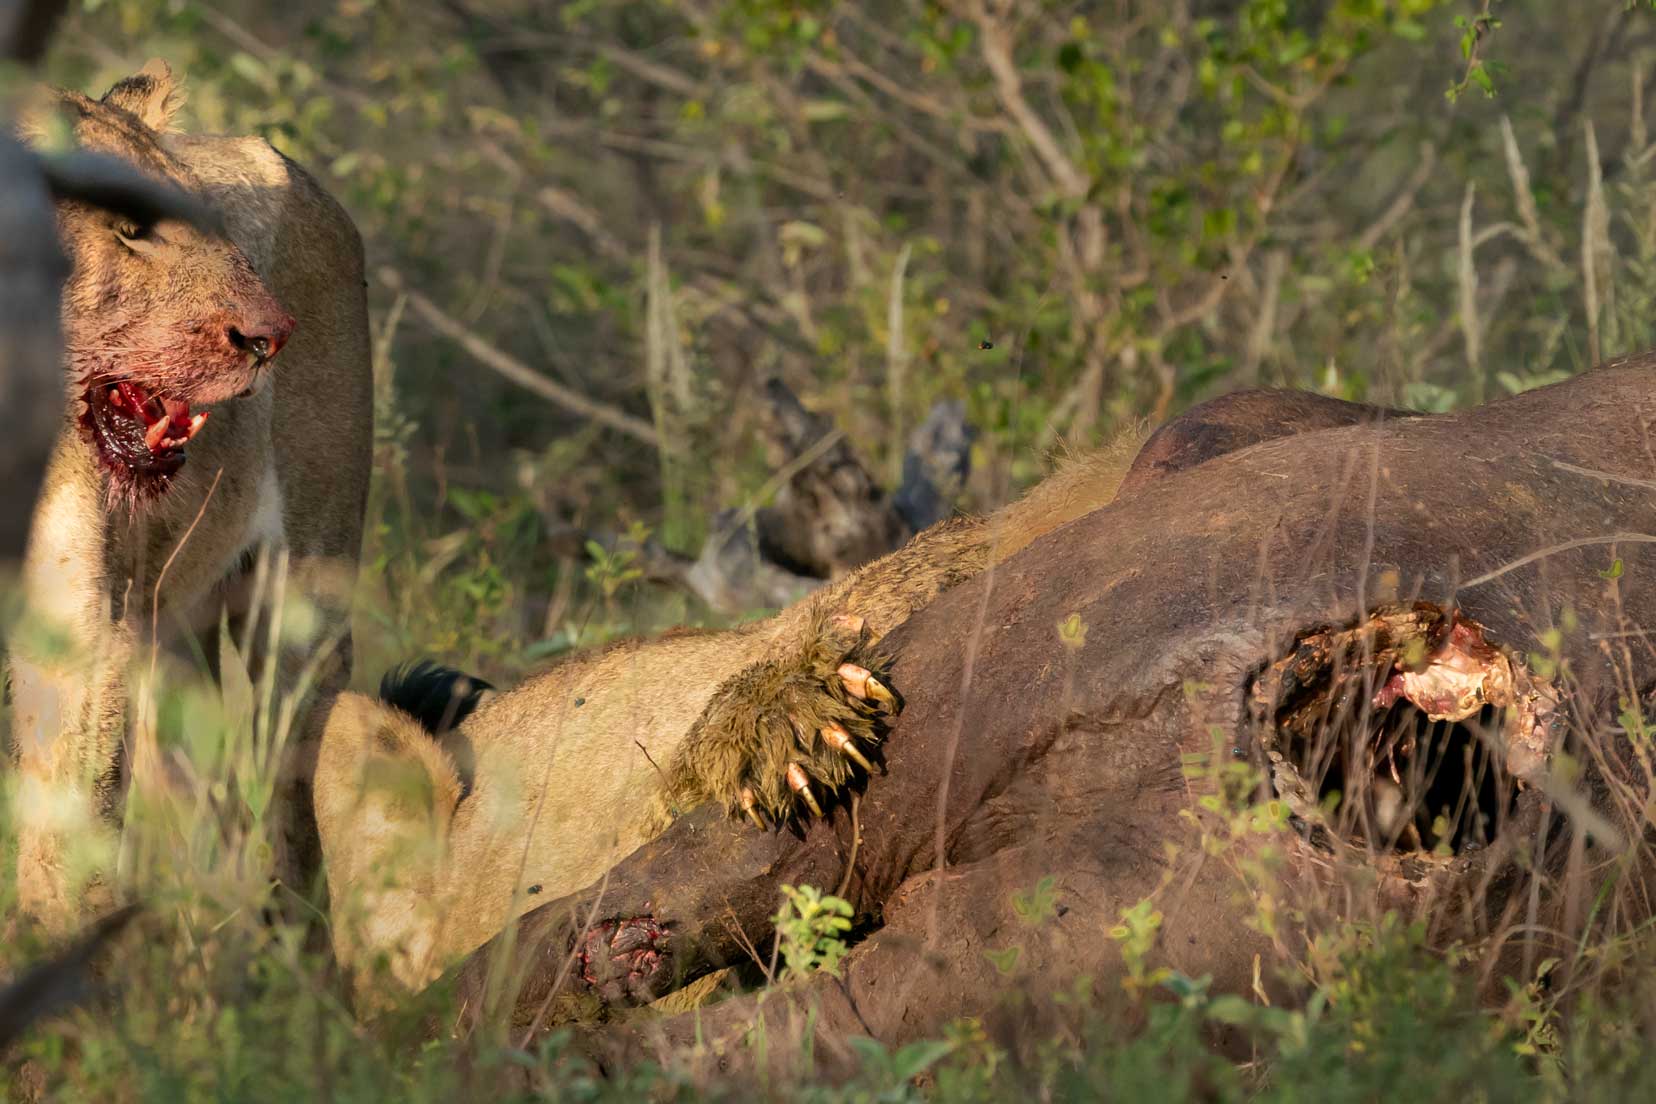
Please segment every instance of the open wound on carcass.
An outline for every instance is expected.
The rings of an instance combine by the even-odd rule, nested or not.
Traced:
[[[1429,603],[1379,608],[1354,627],[1320,629],[1300,635],[1290,653],[1260,671],[1250,691],[1250,707],[1275,790],[1302,822],[1383,851],[1458,853],[1488,844],[1511,814],[1520,789],[1543,768],[1551,747],[1559,697],[1547,681],[1530,673],[1520,659],[1488,640],[1482,625]]]

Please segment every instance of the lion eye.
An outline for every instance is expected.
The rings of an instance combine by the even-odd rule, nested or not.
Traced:
[[[134,222],[122,222],[115,225],[115,233],[118,239],[129,248],[136,252],[149,252],[160,240],[155,231],[154,225]]]

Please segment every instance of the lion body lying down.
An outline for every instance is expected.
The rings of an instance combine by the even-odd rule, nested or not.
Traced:
[[[711,799],[734,809],[744,777],[762,792],[788,794],[779,779],[786,757],[753,718],[783,706],[808,732],[834,704],[824,685],[847,649],[834,647],[829,615],[851,613],[864,621],[865,644],[879,639],[945,590],[982,572],[1041,536],[1112,501],[1143,438],[1134,434],[1101,451],[1073,460],[1018,501],[985,518],[951,520],[768,620],[722,632],[677,632],[655,640],[629,641],[566,661],[508,693],[488,696],[458,727],[436,740],[410,715],[365,695],[341,695],[323,734],[316,784],[317,816],[328,873],[336,954],[362,984],[385,967],[395,987],[418,989],[534,906],[589,884],[691,807]],[[1343,425],[1371,415],[1367,407],[1312,398],[1306,421]],[[1223,399],[1187,423],[1206,433],[1235,417]],[[812,775],[837,783],[849,775],[821,751]],[[1154,449],[1158,465],[1199,463],[1201,447],[1180,456]],[[1291,427],[1260,423],[1251,431],[1255,439],[1283,435]],[[1238,430],[1228,425],[1223,448],[1238,447]]]
[[[489,694],[460,725],[437,740],[415,719],[373,697],[343,693],[334,704],[322,737],[316,780],[316,809],[333,908],[335,953],[363,980],[383,957],[397,986],[416,990],[539,902],[583,887],[660,831],[698,797],[734,802],[734,795],[686,767],[691,734],[718,694],[739,692],[743,671],[780,657],[810,667],[829,612],[850,611],[864,620],[867,636],[875,641],[937,595],[1047,531],[1111,499],[1133,450],[1121,447],[1077,462],[1025,498],[988,518],[942,522],[904,547],[765,621],[717,632],[677,631],[657,639],[631,640],[565,661],[507,693]],[[830,673],[844,649],[826,654]],[[719,734],[740,744],[740,733]]]

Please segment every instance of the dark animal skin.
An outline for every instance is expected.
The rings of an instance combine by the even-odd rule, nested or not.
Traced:
[[[1391,418],[1411,416],[1411,412],[1342,400],[1310,392],[1279,390],[1257,390],[1234,393],[1201,403],[1156,430],[1143,444],[1122,484],[1121,493],[1126,494],[1164,475],[1187,469],[1208,460],[1268,440],[1319,429],[1375,423]]]
[[[1614,831],[1587,836],[1535,756],[1507,764],[1530,775],[1489,845],[1454,855],[1379,853],[1338,832],[1295,828],[1233,844],[1227,858],[1201,857],[1190,812],[1213,785],[1190,766],[1235,758],[1263,762],[1278,714],[1254,700],[1262,674],[1319,629],[1359,624],[1374,610],[1454,611],[1504,648],[1519,672],[1555,626],[1568,685],[1545,741],[1594,739],[1570,748],[1589,768],[1582,813],[1608,811],[1609,782],[1627,769],[1614,726],[1618,699],[1651,691],[1656,665],[1636,630],[1656,623],[1656,444],[1656,354],[1463,413],[1381,419],[1294,396],[1250,399],[1258,426],[1285,425],[1308,410],[1355,423],[1279,436],[1146,480],[1111,504],[1048,534],[994,570],[948,591],[884,640],[905,707],[885,745],[885,772],[820,820],[767,834],[706,807],[682,818],[584,892],[539,908],[464,964],[456,982],[476,1017],[507,1013],[519,1030],[542,1028],[566,1008],[635,1007],[717,967],[768,957],[780,884],[838,887],[857,909],[859,939],[836,978],[820,975],[765,1002],[769,1060],[797,1052],[789,1033],[813,1029],[819,1071],[848,1068],[847,1036],[870,1035],[889,1045],[936,1035],[958,1016],[979,1016],[993,1039],[1015,1039],[1058,1012],[1042,995],[1074,992],[1081,979],[1107,1004],[1124,973],[1121,949],[1106,934],[1123,909],[1151,894],[1165,918],[1150,963],[1213,979],[1213,991],[1251,992],[1257,955],[1276,999],[1293,999],[1279,968],[1323,917],[1362,917],[1391,906],[1426,917],[1437,940],[1495,933],[1492,978],[1556,949],[1504,937],[1516,923],[1573,942],[1590,909],[1557,879],[1574,844],[1574,863],[1603,863]],[[613,1063],[700,1041],[705,1060],[739,1073],[757,1060],[740,1042],[758,998],[743,996],[667,1019],[622,1018],[594,1036],[593,1049]],[[1246,924],[1259,906],[1233,861],[1268,845],[1280,854],[1276,944]],[[1525,840],[1541,853],[1542,890],[1533,901],[1512,853]],[[1052,904],[1028,924],[1030,892],[1051,875]],[[1631,869],[1625,900],[1650,899]],[[1302,928],[1288,920],[1296,902],[1311,909]]]

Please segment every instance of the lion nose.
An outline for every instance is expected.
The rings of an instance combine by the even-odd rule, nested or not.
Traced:
[[[268,317],[244,319],[240,325],[229,326],[228,336],[232,345],[238,349],[251,354],[262,361],[274,358],[288,340],[297,324],[293,318],[284,314],[276,314]]]

